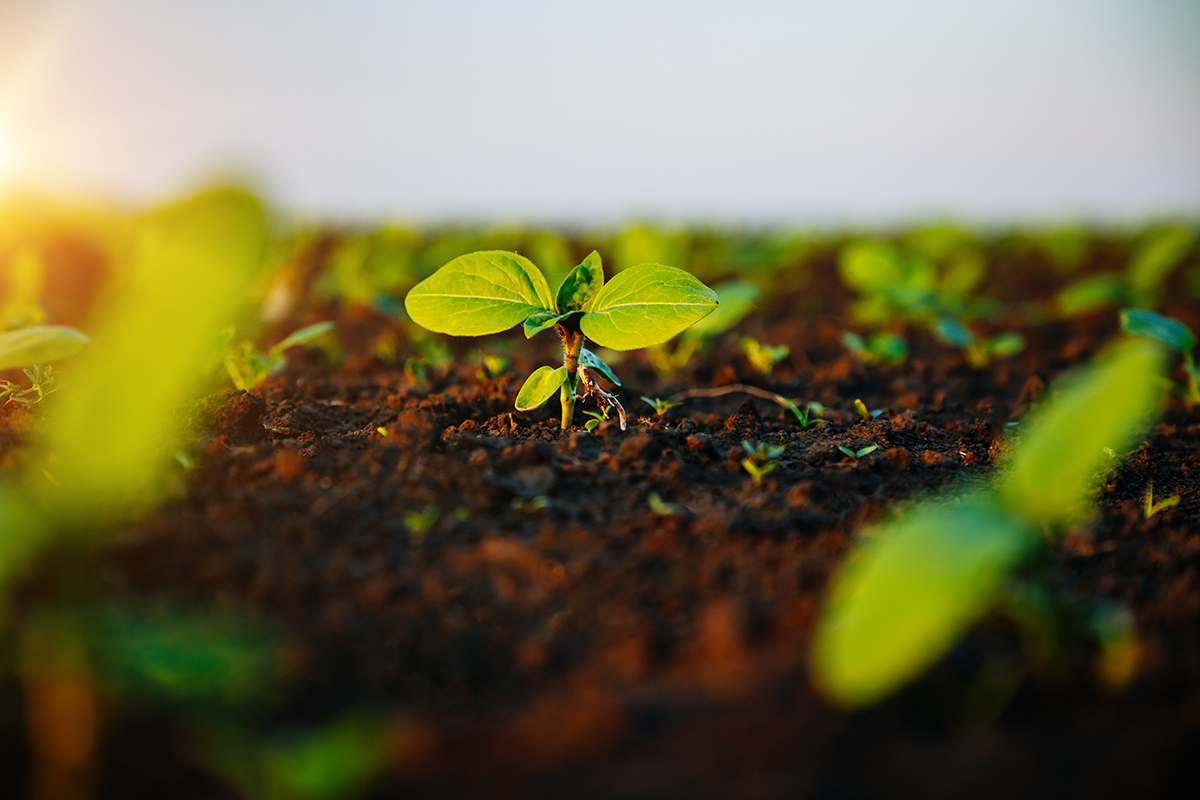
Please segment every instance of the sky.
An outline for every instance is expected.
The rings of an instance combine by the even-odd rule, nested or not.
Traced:
[[[988,220],[1077,217],[1128,218],[1200,211],[1200,3],[1193,0],[747,0],[641,0],[637,2],[295,0],[0,0],[0,180],[141,202],[184,190],[214,176],[247,176],[281,204],[306,213],[337,217],[456,218],[587,222],[635,217],[770,222],[879,221],[941,216]]]

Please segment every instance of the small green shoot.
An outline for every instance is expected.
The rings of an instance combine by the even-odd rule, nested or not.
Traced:
[[[1003,332],[993,337],[978,340],[964,349],[964,355],[969,366],[975,369],[984,369],[997,359],[1011,356],[1021,352],[1026,346],[1025,338],[1021,334],[1014,332]]]
[[[673,402],[657,398],[650,398],[643,395],[640,399],[653,407],[657,417],[661,418],[671,409],[676,407],[683,406],[683,402]]]
[[[860,360],[865,363],[895,365],[901,364],[907,359],[908,353],[907,344],[903,337],[890,333],[876,333],[866,340],[860,335],[850,332],[844,332],[841,338],[842,343]]]
[[[1150,518],[1159,512],[1178,505],[1180,501],[1180,497],[1176,495],[1167,498],[1157,503],[1153,502],[1153,481],[1149,481],[1146,486],[1144,511],[1146,520]]]
[[[853,459],[855,463],[861,458],[877,450],[879,445],[869,445],[856,451],[839,445],[837,449],[847,456]]]
[[[482,381],[489,379],[494,380],[504,374],[508,370],[510,365],[508,360],[500,356],[488,354],[484,356],[482,360],[483,368],[477,372],[477,378]]]
[[[405,308],[411,320],[430,331],[463,336],[477,336],[501,332],[522,323],[527,339],[544,330],[555,329],[563,344],[563,363],[560,368],[541,367],[530,376],[517,395],[516,408],[522,411],[537,409],[558,392],[562,409],[561,426],[565,431],[572,426],[578,386],[600,406],[615,406],[624,428],[625,413],[616,396],[599,387],[589,375],[589,369],[617,386],[619,382],[609,366],[584,346],[585,337],[612,350],[640,349],[669,340],[712,312],[718,305],[717,294],[690,274],[674,267],[645,263],[627,268],[606,283],[599,254],[593,251],[565,277],[553,295],[543,273],[527,259],[515,253],[495,250],[465,254],[451,261],[414,287],[405,298]]]
[[[669,503],[663,500],[657,492],[651,492],[648,496],[647,501],[652,512],[660,516],[673,516],[679,513],[679,506],[673,503]]]
[[[584,425],[585,429],[589,432],[594,432],[603,421],[607,420],[612,409],[611,406],[604,406],[595,411],[587,410],[583,411],[586,416],[591,417]]]
[[[245,340],[226,352],[224,359],[226,370],[235,387],[243,391],[251,391],[270,376],[277,374],[286,367],[285,351],[293,347],[312,344],[320,337],[332,331],[336,327],[333,321],[323,321],[305,327],[295,331],[265,352],[259,351],[251,341]]]
[[[1144,336],[1159,340],[1182,355],[1184,370],[1188,377],[1188,384],[1183,393],[1188,406],[1200,404],[1200,371],[1195,362],[1193,353],[1196,343],[1196,337],[1188,327],[1177,320],[1143,309],[1125,309],[1120,312],[1121,329],[1132,335]]]
[[[755,484],[760,484],[763,477],[773,471],[777,466],[774,460],[784,452],[785,448],[781,446],[775,446],[764,443],[754,443],[744,440],[742,446],[747,455],[741,462],[741,466],[750,474]]]
[[[779,395],[775,395],[776,402],[783,406],[792,413],[800,423],[803,429],[807,429],[808,426],[820,420],[811,419],[812,415],[821,416],[825,413],[825,407],[818,402],[813,401],[808,404],[803,412],[791,401]]]
[[[758,372],[765,375],[769,375],[775,366],[788,356],[789,352],[788,346],[784,345],[771,346],[762,344],[750,337],[744,337],[740,342],[741,348],[751,366]]]
[[[409,530],[409,539],[412,544],[417,545],[421,544],[440,516],[440,510],[437,506],[430,504],[420,512],[412,511],[404,512],[403,517],[404,526]]]
[[[56,391],[54,387],[55,379],[52,366],[35,365],[22,371],[32,383],[28,389],[22,389],[19,384],[0,379],[0,398],[5,398],[5,404],[14,403],[25,405],[32,405],[38,403],[48,395]]]
[[[884,413],[884,409],[878,409],[868,410],[865,404],[861,399],[855,399],[854,404],[855,412],[865,421],[869,422],[879,417]]]

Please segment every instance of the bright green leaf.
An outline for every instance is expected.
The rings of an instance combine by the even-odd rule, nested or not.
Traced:
[[[89,342],[89,337],[77,330],[66,326],[54,325],[46,325],[27,328],[0,334],[0,370],[26,367],[34,364],[50,362],[76,354]]]
[[[1035,528],[1023,526],[984,496],[974,496],[953,504],[931,504],[917,507],[859,544],[834,580],[814,641],[812,669],[815,687],[831,701],[853,708],[879,700],[933,664],[995,601],[1008,572],[1040,545]]]
[[[579,364],[584,367],[592,369],[598,372],[607,380],[615,385],[620,386],[621,382],[615,375],[609,366],[591,351],[586,348],[582,348],[579,357]]]
[[[593,251],[567,275],[557,291],[556,304],[557,310],[563,313],[573,311],[586,311],[589,304],[602,289],[604,281],[601,259],[597,252]]]
[[[534,371],[525,382],[518,394],[515,404],[516,409],[520,411],[526,411],[538,408],[548,401],[567,379],[566,367],[553,368],[548,366],[543,366]]]
[[[537,311],[530,315],[524,322],[523,329],[526,339],[531,338],[535,335],[545,330],[552,328],[557,324],[571,315],[570,313],[566,314],[558,314],[554,312],[546,311]]]
[[[554,302],[544,276],[528,259],[508,251],[482,251],[459,256],[415,286],[405,298],[405,308],[413,321],[429,330],[453,335],[476,336],[500,332],[519,324],[536,311],[554,311]]]
[[[636,349],[667,341],[711,312],[718,304],[717,295],[689,273],[673,267],[655,264],[642,264],[621,272],[604,286],[581,321],[581,328],[585,335],[597,343],[615,350]]]
[[[686,330],[685,337],[708,338],[717,336],[738,324],[753,307],[761,295],[760,287],[746,281],[730,281],[714,288],[719,300],[719,307]]]
[[[1133,445],[1160,406],[1164,348],[1152,339],[1127,340],[1096,363],[1057,383],[1053,399],[1022,427],[1022,434],[999,485],[1000,498],[1011,512],[1038,525],[1065,525],[1086,512],[1086,496],[1109,459],[1103,448],[1124,452]]]
[[[950,315],[942,314],[937,319],[932,330],[936,338],[945,345],[956,348],[966,348],[975,343],[975,337],[958,319]]]
[[[1165,343],[1178,352],[1186,354],[1191,353],[1196,343],[1196,338],[1188,327],[1175,319],[1163,316],[1152,311],[1141,309],[1123,309],[1120,313],[1121,328],[1129,334],[1150,337]]]

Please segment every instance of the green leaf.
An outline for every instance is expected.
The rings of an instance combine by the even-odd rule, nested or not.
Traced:
[[[857,546],[835,578],[814,640],[812,669],[815,687],[831,701],[852,708],[879,700],[930,666],[995,602],[1008,572],[1041,544],[1035,529],[1006,514],[986,496],[967,497],[955,504],[920,505]]]
[[[529,316],[525,321],[523,327],[524,333],[527,339],[531,338],[542,331],[552,328],[561,321],[578,312],[573,312],[566,314],[557,314],[556,312],[544,311],[537,311]]]
[[[603,287],[604,279],[600,256],[594,250],[566,276],[557,292],[556,303],[557,310],[564,313],[571,311],[586,311],[588,306]]]
[[[958,319],[950,315],[943,314],[938,317],[932,330],[936,338],[945,345],[956,348],[965,348],[975,344],[975,337]]]
[[[843,280],[847,285],[864,293],[876,293],[899,285],[904,281],[905,273],[895,247],[887,243],[863,240],[852,243],[843,248],[839,256],[839,271]]]
[[[1026,342],[1024,336],[1015,332],[1002,332],[988,341],[987,346],[990,353],[998,357],[1005,357],[1017,354],[1025,348]]]
[[[738,324],[753,307],[761,295],[761,290],[757,285],[744,281],[732,281],[716,286],[715,290],[720,304],[716,310],[704,317],[685,332],[684,336],[699,338],[711,338],[721,334]]]
[[[592,369],[598,372],[607,380],[617,386],[622,384],[612,371],[610,367],[591,351],[586,348],[581,348],[579,359],[579,364],[584,367]]]
[[[1039,525],[1065,525],[1087,512],[1087,496],[1109,459],[1103,448],[1125,453],[1135,443],[1160,407],[1164,354],[1162,346],[1150,339],[1127,340],[1104,358],[1056,384],[1054,398],[1022,426],[1022,436],[1000,480],[999,493],[1003,504],[1013,513]]]
[[[508,251],[481,251],[458,257],[415,286],[404,299],[407,313],[414,322],[432,331],[454,335],[475,336],[500,332],[519,324],[536,311],[554,311],[554,302],[544,276],[528,259]]]
[[[1191,353],[1196,343],[1196,338],[1188,327],[1175,319],[1163,316],[1152,311],[1140,309],[1123,309],[1120,313],[1121,329],[1130,334],[1151,337],[1165,343],[1178,352],[1186,354]]]
[[[296,330],[271,348],[270,353],[277,355],[293,347],[307,344],[336,328],[336,323],[332,321],[322,321]]]
[[[1195,241],[1195,234],[1186,228],[1180,227],[1171,227],[1156,232],[1148,237],[1135,252],[1128,267],[1128,273],[1131,287],[1135,295],[1142,297],[1154,294],[1173,270],[1183,259]]]
[[[533,372],[526,381],[520,390],[516,399],[515,408],[520,411],[526,411],[538,408],[547,402],[566,380],[567,374],[565,367],[554,368],[544,365]]]
[[[77,330],[66,326],[54,325],[46,325],[27,328],[0,334],[0,370],[24,367],[37,363],[45,363],[76,354],[89,342],[89,337]]]
[[[581,321],[581,329],[586,336],[601,345],[616,350],[631,350],[667,341],[711,312],[718,305],[717,294],[684,270],[657,264],[642,264],[623,271],[604,286]]]
[[[1120,275],[1099,275],[1079,280],[1060,292],[1058,302],[1061,312],[1068,317],[1083,314],[1122,302],[1125,298],[1125,282]]]

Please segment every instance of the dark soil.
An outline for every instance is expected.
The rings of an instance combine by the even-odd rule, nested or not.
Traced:
[[[1115,312],[1020,329],[1030,340],[1026,352],[978,372],[920,332],[909,332],[912,355],[902,367],[863,366],[838,344],[845,295],[827,262],[817,261],[806,291],[782,292],[741,330],[792,352],[769,379],[753,373],[729,340],[663,383],[638,355],[617,366],[631,418],[627,432],[606,421],[596,433],[558,430],[555,407],[524,415],[511,410],[516,390],[530,369],[555,357],[549,336],[493,382],[474,363],[431,370],[424,384],[366,353],[365,342],[393,324],[366,311],[336,310],[350,356],[336,369],[310,351],[251,394],[227,392],[181,496],[125,534],[104,559],[105,591],[113,597],[160,596],[277,620],[289,639],[291,675],[260,725],[267,731],[322,724],[358,708],[386,714],[396,727],[395,764],[372,793],[379,797],[1190,797],[1200,793],[1200,410],[1175,405],[1099,498],[1099,520],[1073,532],[1042,568],[1065,607],[1109,597],[1133,610],[1142,647],[1141,669],[1125,687],[1110,689],[1095,678],[1095,641],[1065,625],[1051,655],[1033,655],[1010,620],[990,617],[925,678],[879,707],[851,715],[829,708],[809,688],[806,651],[827,581],[861,528],[903,500],[986,476],[1004,450],[1005,424],[1020,417],[1063,369],[1090,358],[1116,330]],[[130,709],[107,730],[104,795],[227,797],[232,790],[197,776],[185,738]],[[805,430],[781,407],[744,395],[692,400],[657,420],[638,396],[735,383],[750,383],[833,409]],[[740,465],[743,439],[783,445],[778,467],[757,486]],[[993,278],[997,292],[1014,302],[1046,296],[1035,264]],[[1180,505],[1144,520],[1141,507],[1149,479],[1158,498],[1180,494]],[[1165,310],[1198,327],[1200,312],[1185,303]],[[856,397],[885,414],[865,422],[852,411]],[[879,447],[855,464],[836,447]],[[426,531],[406,514],[437,516]]]

